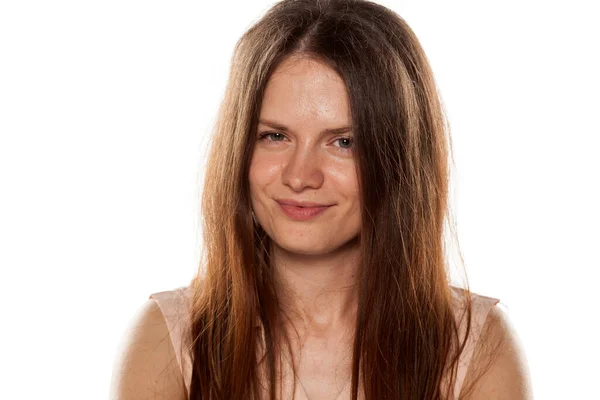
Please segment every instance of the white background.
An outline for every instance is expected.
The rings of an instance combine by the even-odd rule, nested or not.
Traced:
[[[0,298],[2,313],[0,336],[0,399],[106,399],[116,350],[127,323],[149,294],[186,285],[195,273],[200,244],[198,205],[207,141],[224,88],[232,49],[239,36],[271,5],[271,1],[39,1],[16,0],[0,2]],[[526,349],[537,399],[571,399],[596,397],[600,355],[597,298],[600,238],[598,70],[599,15],[592,1],[405,1],[379,1],[402,15],[416,33],[428,54],[449,113],[456,166],[455,195],[460,239],[473,292],[502,299]]]

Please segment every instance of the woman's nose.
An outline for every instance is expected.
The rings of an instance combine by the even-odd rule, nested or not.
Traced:
[[[290,155],[282,174],[282,182],[293,190],[299,192],[307,188],[317,189],[323,184],[324,177],[321,158],[317,150],[297,147]]]

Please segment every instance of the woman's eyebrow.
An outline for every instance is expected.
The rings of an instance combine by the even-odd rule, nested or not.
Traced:
[[[259,122],[260,124],[268,126],[271,128],[285,132],[292,132],[289,128],[280,123],[273,121],[264,119],[260,119]],[[348,126],[344,126],[346,127],[334,128],[326,129],[321,132],[321,135],[328,134],[340,134],[348,132],[352,130],[352,127]]]

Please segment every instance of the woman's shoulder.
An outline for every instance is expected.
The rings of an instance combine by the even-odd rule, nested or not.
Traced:
[[[455,320],[458,326],[459,336],[461,342],[468,332],[468,335],[463,349],[460,355],[454,391],[454,397],[459,398],[475,349],[476,348],[489,315],[495,312],[496,305],[500,303],[500,299],[481,294],[475,293],[459,287],[451,286],[453,308]],[[468,324],[468,313],[469,307],[471,311],[470,318],[470,324]]]
[[[499,307],[503,305],[498,298],[485,295],[469,291],[459,287],[451,286],[452,296],[452,303],[454,315],[462,338],[469,327],[469,337],[467,343],[467,347],[470,345],[475,345],[480,335],[483,328],[487,323],[489,315],[494,315],[500,312]],[[469,326],[467,318],[469,309],[471,312],[470,324]]]
[[[192,363],[191,360],[191,353],[188,348],[190,341],[184,339],[190,339],[190,330],[191,326],[190,315],[190,310],[193,292],[193,287],[189,285],[169,290],[152,293],[148,298],[154,300],[160,309],[164,318],[179,367],[182,376],[183,376],[186,388],[189,390],[190,384]]]
[[[132,400],[158,396],[167,398],[180,399],[186,398],[185,386],[178,364],[175,360],[177,354],[170,340],[165,340],[170,334],[169,327],[161,309],[155,300],[148,299],[143,303],[134,316],[124,334],[114,362],[109,399]]]
[[[508,317],[505,305],[497,298],[471,292],[458,288],[453,288],[455,313],[459,326],[460,337],[464,338],[466,328],[468,303],[467,298],[471,298],[471,326],[463,351],[460,356],[455,391],[455,398],[476,399],[482,398],[491,399],[499,398],[500,393],[509,396],[502,398],[531,399],[531,387],[526,359],[516,331]]]
[[[455,320],[459,328],[460,337],[464,337],[468,327],[469,329],[469,335],[466,348],[467,353],[465,361],[468,361],[469,351],[475,345],[485,325],[488,324],[488,316],[495,315],[500,312],[499,307],[503,305],[498,298],[477,293],[455,286],[451,286],[452,296],[452,303]],[[468,322],[469,309],[471,311],[470,316],[470,326]]]

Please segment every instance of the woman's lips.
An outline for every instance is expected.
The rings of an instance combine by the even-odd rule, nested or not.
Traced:
[[[302,207],[290,205],[286,204],[278,203],[284,213],[289,217],[295,220],[301,221],[310,220],[323,212],[331,206],[307,207]]]

